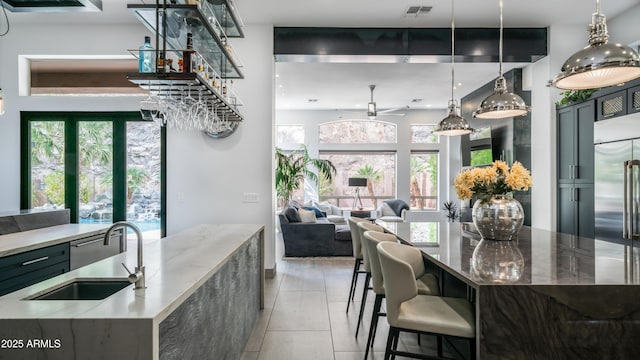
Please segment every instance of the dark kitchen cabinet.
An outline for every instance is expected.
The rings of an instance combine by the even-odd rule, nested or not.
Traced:
[[[632,113],[640,112],[640,86],[634,86],[636,87],[629,88],[627,91],[627,113],[631,114]]]
[[[593,237],[594,233],[594,140],[595,100],[590,100],[582,103],[558,109],[557,117],[557,231],[559,232],[589,237]]]
[[[0,258],[0,296],[42,281],[69,271],[69,243],[65,243],[56,245],[25,252]]]
[[[621,90],[616,92],[606,95],[597,98],[597,119],[598,121],[627,114],[627,90]]]
[[[595,112],[594,109],[594,101],[591,100],[586,102],[575,105],[562,108],[557,111],[557,169],[558,183],[571,184],[581,183],[590,184],[594,183],[594,149],[593,145]]]
[[[558,187],[557,231],[563,233],[592,238],[594,235],[594,188],[593,184],[560,184]]]

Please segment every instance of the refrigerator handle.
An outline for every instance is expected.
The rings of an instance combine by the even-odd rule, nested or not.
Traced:
[[[577,165],[573,165],[572,168],[572,179],[578,179],[578,167]]]
[[[628,178],[629,170],[628,172],[629,161],[626,161],[622,164],[624,165],[623,178],[623,189],[624,193],[623,198],[623,239],[629,239],[628,228],[629,211],[628,210],[628,195],[629,197],[628,190]]]
[[[624,194],[623,217],[623,238],[628,239],[634,239],[635,228],[637,224],[636,223],[638,217],[637,210],[635,206],[634,191],[634,181],[638,180],[634,178],[633,166],[640,166],[640,160],[629,160],[624,162]]]

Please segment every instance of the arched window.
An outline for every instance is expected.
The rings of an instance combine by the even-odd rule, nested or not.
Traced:
[[[391,123],[373,120],[340,120],[324,123],[319,125],[319,143],[338,144],[388,144],[397,142],[397,126]]]

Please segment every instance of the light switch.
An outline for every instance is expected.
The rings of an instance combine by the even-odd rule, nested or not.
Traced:
[[[243,198],[242,202],[245,203],[258,203],[259,201],[258,193],[252,193],[246,192],[244,193],[243,194]]]

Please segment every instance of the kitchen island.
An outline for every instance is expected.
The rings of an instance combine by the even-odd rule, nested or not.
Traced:
[[[254,224],[235,224],[231,225],[202,225],[159,240],[144,241],[144,264],[146,268],[146,289],[133,290],[133,284],[102,300],[27,300],[77,279],[126,279],[128,275],[121,262],[132,268],[137,263],[135,247],[130,244],[128,252],[119,254],[6,295],[0,298],[0,359],[132,359],[226,359],[239,358],[263,303],[263,254],[264,226]]]
[[[481,240],[473,224],[440,222],[387,223],[378,221],[382,226],[405,242],[422,249],[428,270],[438,275],[444,296],[467,298],[475,304],[476,316],[477,352],[479,359],[634,359],[640,352],[640,282],[640,245],[630,240],[625,245],[526,227],[522,228],[516,240],[506,242]]]

